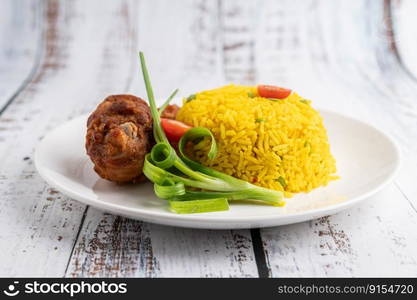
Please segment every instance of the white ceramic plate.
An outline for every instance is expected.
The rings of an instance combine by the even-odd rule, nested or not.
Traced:
[[[175,214],[169,211],[166,202],[155,197],[151,183],[120,186],[99,178],[95,172],[85,150],[86,116],[77,118],[61,126],[50,133],[41,141],[36,150],[35,161],[39,174],[52,186],[70,197],[89,205],[117,214],[149,222],[175,226],[199,228],[222,229],[249,228],[275,226],[300,222],[339,212],[365,199],[378,191],[392,181],[399,167],[400,157],[399,149],[394,141],[385,134],[373,127],[362,122],[333,112],[321,111],[329,136],[332,152],[337,161],[338,174],[341,178],[325,187],[319,188],[307,194],[298,194],[287,201],[287,205],[281,208],[243,203],[231,203],[229,211],[184,215]]]

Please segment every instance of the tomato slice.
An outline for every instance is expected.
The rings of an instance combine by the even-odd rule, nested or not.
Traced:
[[[260,97],[269,98],[283,99],[288,97],[291,93],[292,91],[289,89],[284,88],[276,86],[268,85],[258,85],[257,87],[258,93]]]
[[[169,141],[174,143],[178,143],[180,139],[188,130],[192,128],[192,127],[182,122],[170,119],[162,118],[161,119],[161,125]]]

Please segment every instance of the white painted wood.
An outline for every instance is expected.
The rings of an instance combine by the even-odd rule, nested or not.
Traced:
[[[301,10],[310,10],[302,25],[300,18],[293,23],[301,24],[299,30],[299,48],[306,49],[298,52],[294,67],[285,77],[290,86],[296,86],[302,90],[304,95],[315,100],[318,105],[340,111],[375,125],[396,137],[402,147],[405,164],[395,184],[362,205],[343,213],[311,222],[278,228],[261,230],[272,276],[415,276],[417,272],[416,234],[414,229],[417,221],[417,214],[415,209],[416,197],[416,189],[410,178],[416,178],[415,137],[416,127],[415,116],[416,108],[415,97],[416,87],[401,66],[387,38],[385,31],[383,3],[360,1],[329,2],[303,4]],[[311,64],[305,64],[301,76],[297,61],[309,61]],[[266,78],[273,78],[273,74],[266,69],[262,72]],[[280,54],[286,50],[278,48]],[[303,55],[313,56],[312,59]]]
[[[0,276],[63,276],[79,229],[85,206],[67,198],[48,187],[37,174],[33,165],[32,158],[34,147],[40,138],[57,125],[73,117],[90,110],[107,94],[122,91],[125,87],[130,70],[131,42],[124,12],[126,3],[110,1],[100,2],[71,1],[65,2],[49,1],[43,16],[44,26],[43,54],[40,66],[30,83],[1,116],[2,129],[0,133],[0,156],[2,160],[0,180],[1,197],[0,208],[0,251],[1,255]]]
[[[417,238],[413,231],[417,224],[417,217],[414,211],[410,210],[407,202],[402,200],[402,194],[394,184],[362,205],[336,215],[309,222],[277,228],[263,229],[262,234],[272,276],[276,277],[317,276],[393,277],[398,276],[416,276],[417,262],[415,252],[417,245]]]
[[[257,271],[251,247],[251,241],[249,231],[217,231],[195,230],[155,225],[102,213],[102,212],[90,207],[79,239],[74,251],[66,276],[71,277],[252,277],[256,275]]]
[[[179,86],[183,95],[231,82],[246,84],[271,83],[290,87],[314,101],[315,105],[333,109],[366,121],[393,135],[401,145],[405,162],[396,183],[362,205],[337,215],[295,225],[261,230],[270,275],[274,277],[289,276],[417,276],[417,238],[415,231],[417,220],[417,188],[414,182],[417,174],[417,121],[415,66],[417,58],[413,10],[416,4],[412,0],[393,1],[394,37],[389,30],[386,11],[389,1],[245,1],[190,1],[44,1],[40,28],[36,24],[36,13],[25,12],[26,18],[16,18],[24,23],[5,31],[14,23],[7,11],[20,5],[27,8],[29,2],[3,1],[0,5],[0,47],[9,51],[0,53],[0,106],[17,91],[35,63],[35,35],[42,29],[40,64],[30,81],[0,117],[0,253],[0,276],[62,276],[215,277],[253,277],[258,275],[249,231],[208,231],[173,228],[144,223],[106,214],[73,201],[51,189],[37,175],[31,159],[36,141],[57,125],[80,114],[90,112],[107,94],[129,92],[140,96],[145,94],[138,66],[137,49],[145,52],[157,97],[163,98]],[[13,53],[13,59],[5,59],[5,53]],[[11,36],[16,36],[16,42],[7,43]]]
[[[252,248],[251,238],[249,230],[204,231],[200,230],[183,229],[172,227],[166,227],[155,225],[151,225],[153,253],[155,257],[159,262],[160,277],[257,277],[258,273]]]
[[[410,16],[417,11],[417,2],[412,0],[403,0],[401,1],[391,1],[392,12],[391,16],[393,24],[392,32],[397,48],[400,59],[404,66],[412,75],[416,80],[417,76],[417,55],[415,54],[417,51],[417,19]]]
[[[23,87],[29,78],[38,61],[41,29],[40,18],[43,7],[40,1],[10,0],[6,0],[1,2],[0,17],[0,110],[19,89]]]

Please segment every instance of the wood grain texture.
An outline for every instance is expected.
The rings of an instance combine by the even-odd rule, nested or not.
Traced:
[[[0,211],[1,241],[1,252],[6,260],[2,261],[0,272],[1,276],[60,276],[64,274],[85,208],[85,206],[66,197],[47,186],[35,171],[32,159],[34,147],[42,136],[59,124],[92,109],[108,93],[124,90],[130,69],[129,57],[132,53],[128,30],[124,31],[120,28],[128,28],[123,13],[125,2],[101,1],[101,5],[92,2],[76,1],[67,2],[47,1],[44,13],[43,53],[39,67],[29,84],[10,105],[0,118],[2,129],[0,133],[0,155],[3,161],[0,175],[1,196]],[[73,80],[81,76],[83,80]]]
[[[417,220],[417,188],[414,182],[417,174],[417,144],[415,140],[417,129],[417,80],[417,42],[413,0],[391,1],[300,1],[248,0],[116,1],[48,1],[2,1],[0,15],[0,107],[6,107],[0,115],[0,254],[0,276],[139,277],[258,277],[259,257],[266,258],[264,274],[272,277],[293,276],[417,276],[417,237],[415,231]],[[145,51],[157,98],[164,98],[177,86],[185,96],[199,90],[211,88],[231,82],[243,84],[268,83],[291,87],[312,100],[316,106],[338,111],[373,124],[395,137],[402,149],[404,164],[395,183],[359,206],[336,215],[298,224],[260,230],[260,238],[253,248],[251,232],[247,230],[207,231],[158,226],[108,214],[69,199],[47,185],[36,173],[32,158],[35,145],[46,133],[67,120],[89,112],[107,95],[127,92],[143,96],[145,90],[139,74],[137,49]]]
[[[29,81],[39,61],[41,48],[40,46],[42,29],[41,26],[41,18],[43,7],[41,1],[10,0],[6,0],[1,2],[0,19],[0,113],[26,85]]]
[[[251,241],[248,231],[216,231],[194,230],[156,225],[102,213],[93,208],[89,208],[86,220],[73,254],[66,276],[73,277],[241,277],[254,276],[257,272],[251,248]]]
[[[306,28],[300,28],[300,32],[307,30],[312,33],[299,36],[300,47],[311,47],[310,55],[314,55],[312,70],[316,76],[311,76],[307,67],[302,71],[309,73],[309,82],[287,78],[290,85],[297,84],[309,98],[318,99],[314,102],[374,124],[395,137],[403,148],[404,160],[408,163],[403,168],[395,184],[386,189],[360,206],[336,215],[305,223],[277,228],[261,230],[271,275],[272,276],[413,276],[417,274],[416,236],[414,232],[417,215],[415,208],[415,185],[411,184],[410,179],[416,176],[415,142],[413,136],[416,131],[415,114],[416,110],[415,101],[411,100],[416,87],[399,60],[387,28],[387,2],[345,2],[315,2],[308,6],[310,13],[303,15]]]
[[[403,0],[399,1],[390,1],[389,4],[393,12],[388,16],[393,25],[389,29],[396,46],[400,60],[407,72],[415,79],[417,78],[417,61],[415,53],[417,52],[417,23],[416,19],[410,16],[411,12],[417,11],[417,5],[416,1],[410,0]]]

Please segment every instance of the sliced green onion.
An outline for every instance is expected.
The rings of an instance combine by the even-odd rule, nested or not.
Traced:
[[[159,111],[160,114],[164,111],[169,104],[178,92],[180,90],[176,89],[168,98],[163,104],[160,108]]]
[[[159,167],[163,169],[167,169],[173,166],[177,158],[175,151],[169,144],[159,142],[161,143],[158,143],[152,148],[151,153],[151,157],[154,164]]]
[[[284,189],[287,185],[285,180],[282,176],[278,176],[280,177],[276,179],[276,182],[277,180]]]
[[[186,132],[181,138],[179,144],[179,150],[181,155],[184,156],[184,151],[186,144],[190,141],[200,140],[200,139],[205,137],[209,137],[211,141],[211,144],[210,149],[207,155],[210,160],[214,159],[217,155],[217,145],[214,137],[212,133],[207,128],[201,127],[194,127]]]
[[[154,185],[154,189],[155,193],[159,198],[164,199],[170,199],[174,197],[180,196],[185,194],[186,192],[184,184],[181,182],[175,182],[171,179],[167,178],[161,185],[157,184]]]
[[[187,103],[195,99],[196,97],[196,95],[194,94],[192,94],[186,98],[186,101]]]
[[[151,181],[156,184],[163,185],[166,179],[170,179],[176,182],[182,182],[184,185],[197,188],[205,188],[208,183],[183,177],[155,166],[150,157],[150,154],[146,154],[145,158],[143,170],[144,175]]]
[[[169,143],[167,138],[166,137],[160,124],[160,115],[155,102],[153,91],[150,80],[143,53],[141,52],[139,53],[141,64],[142,72],[148,97],[151,112],[153,120],[153,129],[154,137],[157,142],[164,142]]]
[[[203,200],[179,201],[169,201],[171,211],[180,214],[205,213],[204,212],[226,211],[230,208],[228,202],[226,198],[219,198],[215,199]]]
[[[214,178],[220,179],[226,183],[232,186],[230,190],[237,190],[247,188],[252,185],[251,184],[215,170],[204,166],[188,158],[185,154],[185,147],[187,143],[187,140],[189,140],[189,136],[184,135],[180,140],[178,147],[181,159],[185,162],[188,167],[195,171],[197,171]],[[217,148],[214,137],[211,135],[212,139],[212,143],[214,142],[214,146],[212,144],[208,153],[212,157],[217,154]]]
[[[144,163],[143,170],[144,175],[151,181],[156,184],[163,184],[163,183],[168,176],[168,172],[160,168],[155,166],[151,158],[151,154],[149,152],[145,157]]]
[[[261,188],[259,189],[250,189],[232,192],[224,192],[202,191],[196,191],[186,190],[185,194],[172,197],[170,200],[181,201],[188,201],[198,199],[202,200],[207,199],[221,198],[225,198],[230,201],[239,200],[252,200],[261,201],[267,204],[275,206],[282,206],[286,203],[282,202],[276,202],[275,198],[275,194],[271,193],[269,196],[267,191],[271,192],[271,190]]]

